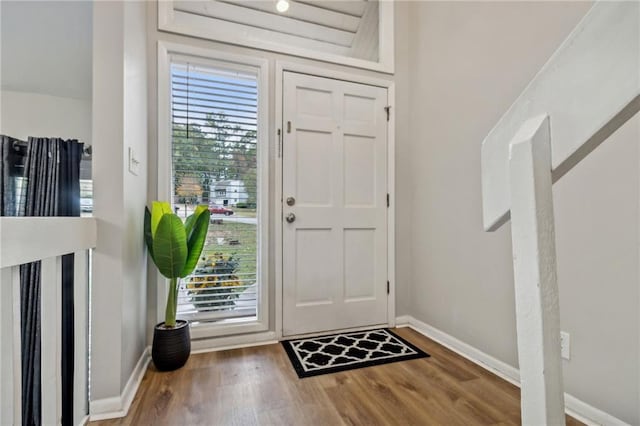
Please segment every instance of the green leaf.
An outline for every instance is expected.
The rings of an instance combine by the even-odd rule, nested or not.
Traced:
[[[148,249],[149,254],[152,259],[155,262],[153,251],[153,239],[151,231],[151,213],[145,205],[144,226],[144,237],[146,245]]]
[[[208,211],[208,206],[204,205],[198,205],[195,210],[193,214],[188,217],[185,223],[185,227],[187,238],[188,239],[190,238],[193,227],[196,222],[198,218],[203,212]]]
[[[181,272],[184,268],[188,253],[185,230],[182,221],[175,214],[164,214],[161,219],[157,227],[153,242],[154,261],[161,274],[168,278],[174,278],[179,277]]]
[[[196,266],[204,245],[209,227],[210,213],[207,208],[199,213],[188,242],[188,255],[183,269],[181,272],[180,277],[185,277],[192,273]]]
[[[152,204],[151,219],[151,230],[152,238],[155,238],[156,232],[159,224],[164,214],[173,214],[170,204],[167,202],[154,201]]]

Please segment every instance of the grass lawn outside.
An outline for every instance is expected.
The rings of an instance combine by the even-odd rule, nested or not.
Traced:
[[[257,225],[249,223],[241,223],[229,221],[224,218],[215,218],[223,221],[221,224],[215,223],[210,224],[206,242],[201,258],[211,256],[216,253],[220,253],[226,258],[233,255],[235,259],[239,261],[239,266],[235,273],[247,278],[250,276],[244,274],[253,274],[254,280],[257,268]]]
[[[254,218],[256,217],[256,209],[240,208],[233,208],[235,217]]]

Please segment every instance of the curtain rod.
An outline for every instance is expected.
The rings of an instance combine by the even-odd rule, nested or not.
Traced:
[[[13,142],[13,148],[15,151],[19,151],[21,146],[26,148],[26,147],[28,143],[27,141],[17,140],[19,139],[14,139]],[[92,153],[92,146],[90,145],[84,145],[83,148],[83,156],[91,157]]]

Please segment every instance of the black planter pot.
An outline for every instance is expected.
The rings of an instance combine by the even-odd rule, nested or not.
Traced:
[[[165,328],[164,322],[157,324],[154,329],[154,334],[152,348],[152,359],[158,371],[172,371],[180,368],[185,365],[190,355],[191,348],[190,341],[189,322],[177,319],[175,328]]]

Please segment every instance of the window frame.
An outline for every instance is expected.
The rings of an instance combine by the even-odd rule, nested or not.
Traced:
[[[158,155],[157,200],[171,200],[171,184],[172,174],[171,151],[172,124],[171,117],[171,58],[188,59],[193,62],[214,67],[235,68],[245,71],[249,69],[257,73],[258,103],[257,151],[257,172],[258,182],[257,203],[259,207],[257,217],[257,271],[256,276],[258,281],[257,316],[255,320],[243,321],[235,319],[224,320],[216,324],[196,324],[191,327],[191,339],[201,339],[238,334],[261,332],[269,329],[269,267],[268,263],[269,201],[269,141],[268,100],[269,93],[268,80],[268,60],[209,49],[158,41],[157,107],[157,127]],[[159,274],[157,278],[156,311],[157,322],[164,322],[164,311],[168,289],[168,280]]]

